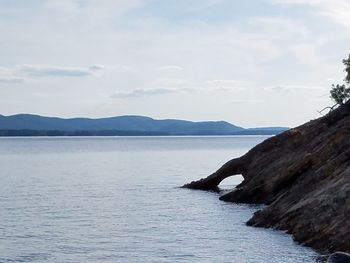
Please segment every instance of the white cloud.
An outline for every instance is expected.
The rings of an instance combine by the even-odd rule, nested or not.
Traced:
[[[11,84],[16,84],[21,83],[25,80],[23,78],[11,77],[0,77],[0,83]]]
[[[127,92],[120,92],[116,93],[111,96],[113,98],[132,98],[149,96],[160,95],[164,95],[181,92],[184,90],[173,89],[163,88],[155,88],[153,89],[135,89],[131,91]]]
[[[16,71],[20,74],[24,74],[25,76],[34,77],[84,77],[92,75],[96,72],[97,72],[103,69],[103,67],[101,66],[96,65],[85,68],[81,67],[69,67],[49,66],[27,65],[21,65],[23,66],[18,66],[16,67]]]
[[[275,85],[277,86],[265,87],[264,88],[265,90],[280,91],[284,91],[288,92],[293,91],[326,91],[327,89],[327,88],[320,86],[312,86],[294,85]]]
[[[179,78],[173,78],[161,77],[157,77],[151,81],[150,84],[152,86],[161,86],[177,88],[181,88],[191,86],[194,84],[193,81],[187,80],[189,79]]]
[[[166,66],[161,66],[157,68],[156,69],[156,70],[161,71],[170,71],[174,72],[175,70],[175,72],[184,70],[183,67],[175,65],[164,65]]]
[[[106,67],[102,65],[95,65],[87,67],[71,67],[34,65],[17,65],[19,66],[4,68],[6,67],[0,67],[0,83],[15,84],[22,83],[31,78],[50,78],[48,77],[60,78],[75,77],[73,78],[81,77],[85,77],[94,75],[98,75],[102,71],[106,69]]]
[[[231,79],[215,79],[213,80],[207,80],[205,81],[205,85],[212,88],[215,88],[215,90],[225,91],[232,90],[241,90],[246,88],[250,86],[252,84],[247,81]]]
[[[304,4],[310,5],[321,4],[321,3],[326,1],[322,0],[272,0],[273,3],[288,5],[289,4],[297,4],[306,5]],[[332,1],[334,0],[330,0]]]
[[[199,3],[194,2],[190,3],[189,4],[186,11],[189,12],[196,12],[210,8],[211,8],[220,4],[225,1],[223,0],[208,0],[206,1],[196,1]]]
[[[312,7],[321,15],[325,16],[338,23],[346,27],[350,28],[350,1],[346,0],[272,0],[273,3],[285,5],[307,5]]]
[[[131,8],[139,6],[143,4],[143,0],[116,0],[112,1],[108,0],[97,0],[99,1],[91,0],[46,0],[44,2],[43,9],[48,12],[60,14],[65,14],[66,18],[75,19],[85,15],[85,17],[94,16],[89,18],[97,20],[105,19],[112,16],[118,16],[126,12]]]
[[[231,104],[252,104],[263,103],[263,100],[253,99],[235,99],[237,100],[232,100],[228,103]]]
[[[93,66],[89,66],[89,70],[94,72],[104,70],[106,69],[106,66],[102,65],[91,65]]]

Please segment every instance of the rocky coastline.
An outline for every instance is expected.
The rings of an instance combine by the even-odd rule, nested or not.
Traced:
[[[294,240],[303,245],[309,246],[322,253],[331,253],[337,251],[350,252],[350,143],[350,102],[347,102],[324,116],[270,138],[253,148],[242,157],[230,160],[215,172],[207,177],[182,186],[186,188],[205,190],[217,190],[221,181],[230,176],[241,174],[244,178],[243,182],[230,192],[219,198],[227,202],[263,204],[267,205],[261,210],[257,211],[247,223],[249,226],[272,228],[285,231],[293,236]]]

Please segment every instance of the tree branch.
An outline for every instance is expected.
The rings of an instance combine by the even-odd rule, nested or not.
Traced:
[[[317,112],[322,115],[322,112],[327,109],[329,109],[329,112],[333,110],[335,107],[339,105],[340,104],[336,104],[331,107],[330,106],[326,107],[319,111]]]

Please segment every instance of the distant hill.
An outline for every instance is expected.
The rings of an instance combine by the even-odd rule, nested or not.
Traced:
[[[88,118],[72,118],[68,119],[27,114],[17,114],[19,115],[6,116],[0,115],[0,136],[87,136],[140,135],[225,135],[272,134],[277,134],[287,129],[282,127],[260,128],[246,129],[224,121],[214,121],[196,122],[172,119],[158,120],[142,116],[119,116],[115,117],[94,119]]]
[[[233,135],[275,135],[280,133],[289,129],[290,128],[282,127],[260,127],[258,128],[251,128],[245,129],[241,131],[234,132]]]

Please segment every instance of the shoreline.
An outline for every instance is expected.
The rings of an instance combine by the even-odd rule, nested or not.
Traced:
[[[350,180],[349,176],[350,144],[349,137],[350,117],[350,101],[322,117],[268,139],[253,148],[242,157],[230,160],[215,172],[207,177],[184,185],[185,188],[204,190],[213,190],[226,178],[240,173],[244,178],[243,182],[230,192],[220,197],[220,200],[229,202],[253,204],[265,204],[266,207],[256,212],[247,224],[251,226],[278,229],[292,235],[294,240],[302,245],[308,246],[323,254],[327,254],[338,251],[350,253],[350,238],[347,234],[350,224],[346,215],[350,214]]]

